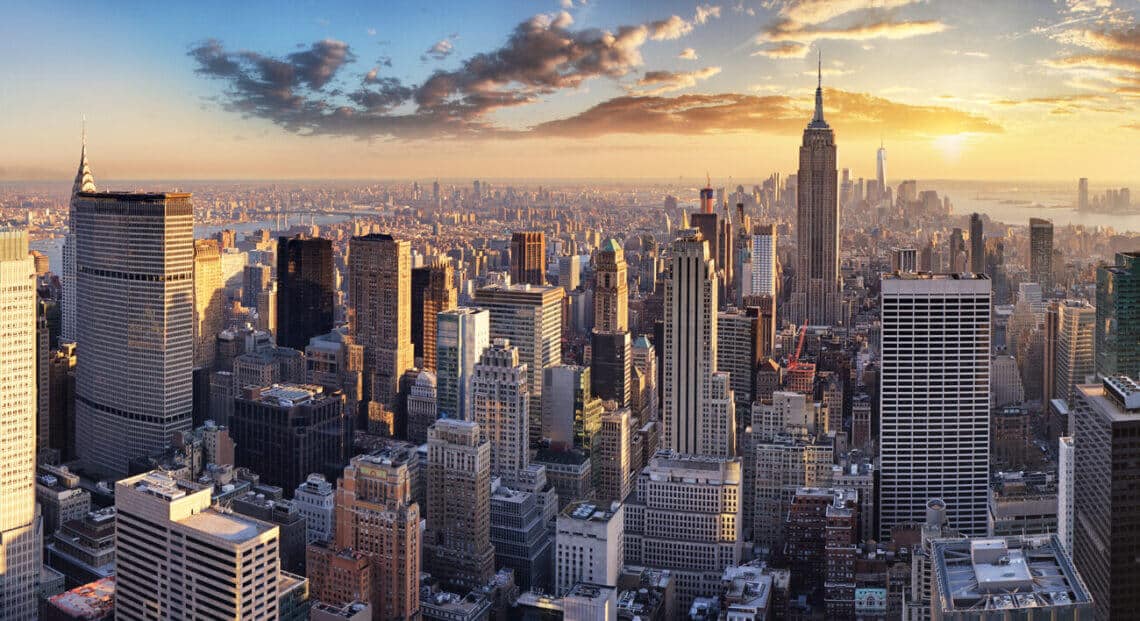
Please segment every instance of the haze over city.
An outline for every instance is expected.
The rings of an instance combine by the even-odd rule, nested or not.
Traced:
[[[539,2],[231,3],[120,3],[98,10],[77,1],[10,5],[0,29],[0,62],[6,85],[0,92],[0,131],[5,137],[0,180],[64,179],[73,165],[75,142],[84,113],[105,178],[133,179],[497,177],[506,178],[699,179],[706,170],[741,179],[794,166],[793,149],[815,82],[817,56],[822,53],[826,108],[842,142],[840,164],[862,174],[871,170],[880,139],[891,148],[893,172],[907,178],[1050,180],[1072,176],[1075,162],[1090,176],[1122,185],[1136,179],[1140,54],[1135,1],[1075,0],[1052,2],[913,1],[909,0],[698,3],[555,0]]]

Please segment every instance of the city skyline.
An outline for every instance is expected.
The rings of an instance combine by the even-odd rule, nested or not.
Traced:
[[[82,12],[27,6],[14,12],[6,57],[35,59],[9,66],[16,86],[0,96],[7,113],[0,123],[13,149],[0,162],[0,180],[63,179],[74,164],[74,137],[84,113],[97,144],[91,159],[101,178],[144,179],[446,177],[604,178],[620,168],[624,178],[666,178],[713,169],[743,179],[765,169],[794,170],[791,146],[804,124],[816,55],[822,51],[826,113],[843,145],[838,164],[870,179],[880,139],[886,141],[893,178],[1048,179],[1071,175],[1070,162],[1079,160],[1105,182],[1136,176],[1119,154],[1135,150],[1140,43],[1136,2],[1087,1],[1010,6],[895,0],[869,3],[796,0],[779,3],[657,3],[645,6],[550,1],[550,7],[512,2],[488,7],[385,5],[384,9],[242,6],[217,19],[218,11],[135,5],[105,15],[102,29],[88,30]],[[1063,155],[1046,147],[1065,143]]]

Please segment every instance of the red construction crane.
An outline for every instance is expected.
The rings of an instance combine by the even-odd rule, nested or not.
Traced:
[[[796,350],[787,367],[788,370],[794,369],[798,367],[800,355],[801,355],[806,335],[807,322],[806,319],[800,330],[800,334],[798,344]]]

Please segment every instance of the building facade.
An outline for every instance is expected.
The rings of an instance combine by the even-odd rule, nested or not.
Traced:
[[[352,238],[350,243],[349,260],[350,324],[355,340],[364,347],[364,366],[366,395],[371,401],[392,407],[399,389],[399,380],[406,370],[414,367],[414,352],[411,333],[411,261],[410,242],[385,234],[371,234]]]
[[[490,312],[483,309],[459,308],[439,313],[437,337],[437,416],[473,421],[473,402],[471,395],[475,366],[485,350],[490,344]]]
[[[277,345],[303,351],[312,337],[330,332],[334,328],[335,273],[331,240],[319,238],[296,237],[279,237],[277,252]]]

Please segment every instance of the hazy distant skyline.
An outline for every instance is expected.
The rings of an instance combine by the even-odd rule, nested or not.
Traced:
[[[1135,163],[1140,155],[1140,2],[1096,0],[1018,3],[973,1],[733,0],[718,3],[552,0],[545,2],[238,3],[30,3],[9,7],[0,29],[0,64],[7,84],[0,92],[0,179],[69,179],[77,162],[81,115],[87,114],[91,158],[97,177],[126,179],[323,178],[676,178],[702,175],[745,180],[795,169],[800,132],[810,117],[818,53],[822,49],[826,115],[837,136],[839,166],[871,178],[880,136],[888,149],[888,183],[905,178],[1064,179],[1089,176],[1094,184],[1138,179]]]

